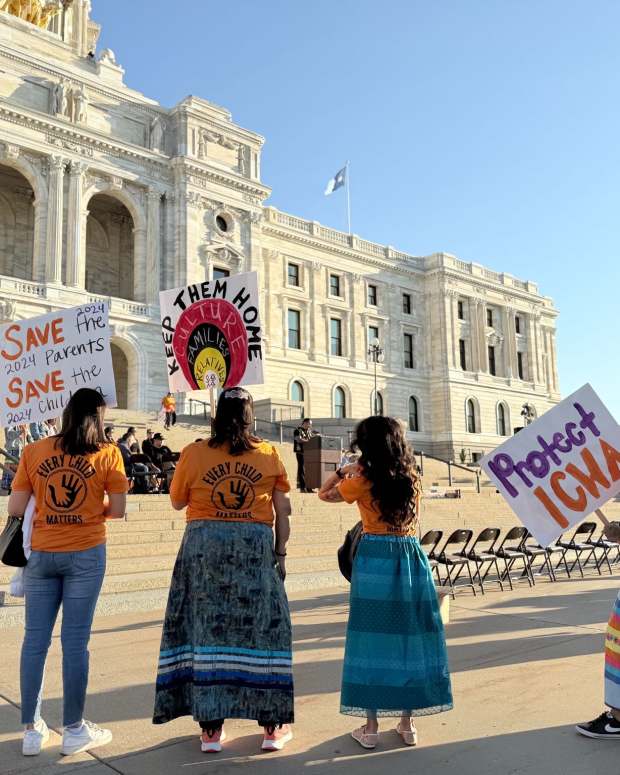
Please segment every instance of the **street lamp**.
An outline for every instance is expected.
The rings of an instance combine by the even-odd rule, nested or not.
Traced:
[[[369,342],[368,355],[372,360],[374,364],[374,414],[379,415],[378,406],[377,375],[377,364],[383,362],[384,358],[384,350],[380,345],[380,341],[376,336]]]

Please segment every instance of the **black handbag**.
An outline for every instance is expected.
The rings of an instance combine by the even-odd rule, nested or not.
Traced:
[[[339,568],[343,576],[350,582],[352,576],[353,562],[357,552],[358,546],[363,534],[363,526],[360,520],[356,525],[347,532],[344,542],[337,552]]]
[[[27,561],[23,549],[23,517],[9,516],[5,527],[3,531],[0,535],[0,562],[8,566],[17,567],[26,567]]]

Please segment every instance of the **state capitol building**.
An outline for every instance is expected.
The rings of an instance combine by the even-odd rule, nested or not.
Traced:
[[[120,407],[154,411],[167,387],[158,305],[158,290],[244,271],[258,272],[265,342],[266,385],[251,388],[263,417],[279,420],[305,415],[346,420],[365,417],[374,410],[374,363],[368,347],[377,338],[386,357],[377,367],[378,409],[406,421],[414,448],[458,460],[464,449],[474,459],[522,425],[521,410],[526,402],[537,416],[559,400],[555,327],[557,312],[551,299],[540,294],[536,284],[440,253],[418,257],[282,212],[266,204],[271,190],[261,180],[262,137],[235,124],[227,110],[191,95],[169,110],[125,85],[124,70],[111,50],[96,51],[100,28],[91,18],[91,0],[0,0],[0,251],[0,322],[25,318],[103,298],[110,300],[113,357]]]

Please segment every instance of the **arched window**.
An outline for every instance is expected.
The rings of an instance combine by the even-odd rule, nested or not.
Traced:
[[[415,397],[411,396],[409,400],[408,416],[409,420],[409,430],[413,432],[419,432],[419,424],[418,403]]]
[[[499,403],[497,410],[497,421],[498,435],[503,436],[509,436],[508,430],[507,413],[505,405],[503,403]]]
[[[347,415],[346,410],[346,395],[344,389],[341,387],[337,387],[334,392],[334,417],[340,419],[346,418]]]
[[[476,414],[474,401],[472,399],[468,399],[466,403],[466,425],[468,433],[477,433],[476,420]]]
[[[294,381],[291,385],[291,400],[296,402],[303,403],[304,401],[304,389],[302,383],[298,381]]]
[[[383,397],[381,393],[377,391],[376,396],[374,390],[371,395],[371,414],[376,415],[384,415],[384,402]]]

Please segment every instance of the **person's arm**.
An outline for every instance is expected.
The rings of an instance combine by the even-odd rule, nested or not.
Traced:
[[[122,519],[125,517],[126,509],[126,493],[109,493],[104,498],[104,514],[107,519]]]
[[[345,479],[357,477],[361,474],[361,470],[358,464],[354,463],[346,466],[333,474],[326,480],[318,492],[318,496],[322,501],[335,503],[346,502],[340,491],[340,486]]]
[[[17,491],[12,490],[8,503],[8,514],[12,516],[23,516],[27,505],[32,494],[32,490],[28,491],[23,490]]]
[[[176,466],[170,487],[170,496],[171,504],[173,509],[179,511],[183,510],[189,504],[190,492],[190,488],[187,476],[188,463],[188,459],[186,455],[186,450],[183,450]]]
[[[288,541],[290,537],[290,528],[291,502],[288,493],[278,490],[274,490],[273,495],[273,505],[275,513],[275,551],[280,573],[283,579],[286,577],[286,549]]]
[[[33,491],[32,482],[28,472],[28,461],[31,448],[26,447],[18,465],[16,473],[11,484],[11,494],[8,501],[8,513],[12,516],[23,516],[27,505]]]

